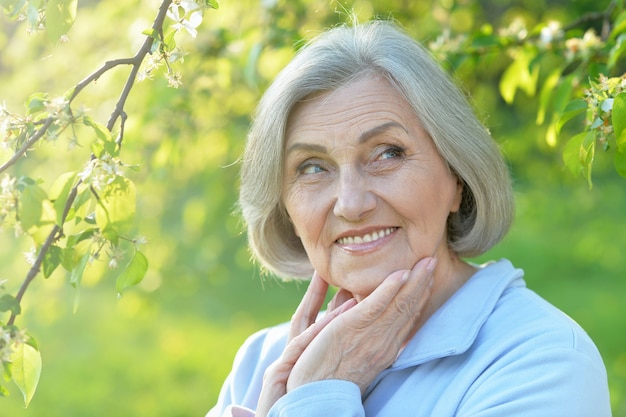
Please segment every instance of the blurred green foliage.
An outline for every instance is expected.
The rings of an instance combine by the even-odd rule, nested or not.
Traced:
[[[39,389],[27,410],[18,391],[12,388],[10,397],[0,400],[0,416],[202,416],[213,404],[239,345],[252,331],[290,319],[306,284],[283,283],[261,275],[250,261],[240,220],[232,215],[237,195],[237,162],[254,107],[266,85],[303,42],[327,27],[343,21],[352,10],[362,21],[376,16],[393,17],[418,39],[432,43],[446,28],[458,33],[476,30],[487,23],[494,27],[508,27],[521,16],[529,27],[553,19],[568,22],[587,12],[604,10],[609,1],[461,0],[361,0],[334,2],[327,0],[223,0],[218,11],[207,12],[195,38],[188,37],[177,41],[187,54],[181,66],[182,85],[174,90],[159,74],[136,85],[128,103],[123,162],[141,167],[140,171],[126,174],[136,183],[138,227],[150,243],[142,248],[151,265],[143,282],[118,300],[107,264],[95,262],[87,267],[77,313],[72,313],[76,290],[69,285],[69,277],[60,269],[46,279],[40,275],[26,295],[18,322],[38,339],[44,364]],[[578,321],[596,342],[607,364],[615,417],[626,417],[626,260],[623,255],[626,244],[626,183],[614,171],[611,158],[596,154],[593,189],[569,174],[560,159],[567,132],[554,147],[545,142],[546,128],[535,125],[538,101],[519,92],[509,106],[501,98],[498,82],[511,59],[495,56],[490,59],[456,67],[456,74],[473,98],[476,108],[502,147],[512,169],[517,197],[517,220],[504,242],[476,262],[505,256],[526,270],[528,285]],[[26,32],[24,27],[0,17],[0,102],[18,112],[33,91],[60,95],[107,60],[132,55],[142,42],[142,31],[149,27],[158,1],[132,0],[124,2],[81,1],[66,43],[51,44],[45,35]],[[35,178],[54,178],[88,159],[92,137],[84,134],[73,151],[65,138],[35,148],[15,168],[16,174],[25,173]],[[15,238],[9,229],[0,231],[0,277],[9,293],[15,293],[28,269],[23,255],[31,250],[27,238]],[[79,100],[95,120],[106,120],[127,76],[124,70],[108,73],[87,89]]]

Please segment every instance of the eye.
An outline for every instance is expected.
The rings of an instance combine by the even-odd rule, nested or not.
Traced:
[[[307,160],[302,163],[298,166],[296,170],[299,175],[310,175],[320,173],[326,170],[321,166],[322,165],[314,160]]]
[[[389,146],[382,151],[379,156],[379,159],[392,159],[402,157],[406,154],[403,148],[396,146]]]

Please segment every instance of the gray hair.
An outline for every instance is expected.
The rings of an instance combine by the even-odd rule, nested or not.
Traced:
[[[284,278],[304,278],[312,276],[313,268],[281,202],[285,133],[290,113],[297,103],[311,96],[336,89],[364,75],[375,74],[385,77],[405,97],[434,143],[438,151],[463,184],[462,203],[459,211],[448,218],[448,245],[453,252],[462,257],[478,256],[492,247],[506,234],[512,221],[514,209],[513,195],[508,170],[496,144],[486,129],[477,119],[465,96],[431,56],[427,50],[393,23],[385,21],[373,21],[363,24],[337,27],[324,32],[299,51],[294,58],[277,76],[260,101],[254,121],[250,129],[242,161],[239,206],[247,226],[249,243],[252,253],[267,271]]]

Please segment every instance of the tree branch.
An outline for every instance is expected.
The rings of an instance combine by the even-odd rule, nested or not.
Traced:
[[[17,162],[22,155],[35,143],[42,138],[49,128],[53,123],[55,119],[52,117],[48,117],[44,122],[43,126],[37,130],[33,136],[24,143],[15,153],[11,158],[0,167],[0,174],[6,170]]]
[[[147,36],[143,44],[133,59],[132,69],[113,112],[111,115],[107,124],[107,130],[112,131],[118,118],[124,115],[124,106],[135,81],[141,65],[147,54],[150,52],[155,39],[151,36]],[[161,33],[163,25],[167,12],[172,0],[165,0],[161,5],[152,26],[153,31]],[[118,138],[118,144],[121,145],[122,137]]]
[[[55,225],[43,244],[35,261],[28,272],[26,277],[22,283],[15,297],[19,304],[30,284],[37,275],[40,270],[44,260],[45,256],[52,244],[62,236],[62,227],[56,224]],[[76,197],[78,188],[81,182],[80,180],[71,190],[65,205],[62,217],[60,224],[63,224]],[[9,326],[13,324],[17,315],[17,314],[13,311],[7,323]]]
[[[100,76],[112,69],[120,65],[130,65],[134,64],[135,59],[134,58],[125,58],[108,61],[103,64],[100,68],[89,75],[76,85],[71,95],[68,99],[68,102],[72,102],[77,95],[89,84],[98,80]]]
[[[610,25],[610,20],[611,16],[617,5],[618,0],[612,0],[608,7],[604,11],[600,12],[593,12],[587,13],[583,15],[578,19],[574,21],[563,27],[563,30],[566,31],[570,30],[585,24],[597,21],[602,21],[603,24],[602,29],[601,37],[605,40],[607,39],[610,33],[611,26]]]
[[[132,65],[132,69],[113,112],[107,124],[107,130],[112,131],[117,119],[122,117],[122,124],[121,135],[118,139],[118,146],[121,146],[124,124],[127,117],[124,111],[124,106],[136,78],[142,62],[151,50],[154,40],[151,36],[147,36],[143,44],[134,57],[130,58],[108,61],[100,68],[77,84],[68,100],[70,102],[88,85],[98,79],[102,74],[119,65]],[[27,289],[39,272],[46,255],[53,243],[62,237],[65,220],[77,196],[82,180],[80,180],[71,190],[66,201],[60,223],[55,225],[42,246],[35,261],[28,272],[15,298],[20,303]],[[22,147],[11,159],[0,168],[0,172],[13,165],[26,150],[41,138],[54,121],[54,118],[48,118],[44,124]],[[172,0],[163,0],[152,26],[152,30],[161,31],[167,12]],[[16,314],[12,312],[7,324],[12,325],[16,318]]]
[[[121,65],[132,65],[132,69],[121,94],[107,124],[107,130],[112,131],[117,119],[124,114],[124,106],[130,92],[135,81],[141,65],[147,54],[151,52],[152,45],[154,41],[153,36],[147,36],[143,44],[134,56],[130,58],[124,58],[107,61],[98,69],[79,82],[73,89],[71,94],[68,98],[68,103],[72,102],[85,87],[99,79],[104,74],[114,68]],[[48,117],[42,127],[30,137],[20,149],[18,149],[12,157],[0,167],[0,174],[17,162],[26,152],[31,147],[43,137],[49,128],[54,122],[54,117]],[[173,0],[164,0],[161,5],[151,28],[161,33],[168,9]],[[121,138],[118,138],[118,145],[121,145]]]

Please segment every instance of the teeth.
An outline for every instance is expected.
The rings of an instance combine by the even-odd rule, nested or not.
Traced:
[[[337,243],[345,245],[356,244],[368,243],[373,242],[379,239],[392,233],[396,228],[388,228],[383,230],[382,230],[361,236],[346,237],[338,239]]]

